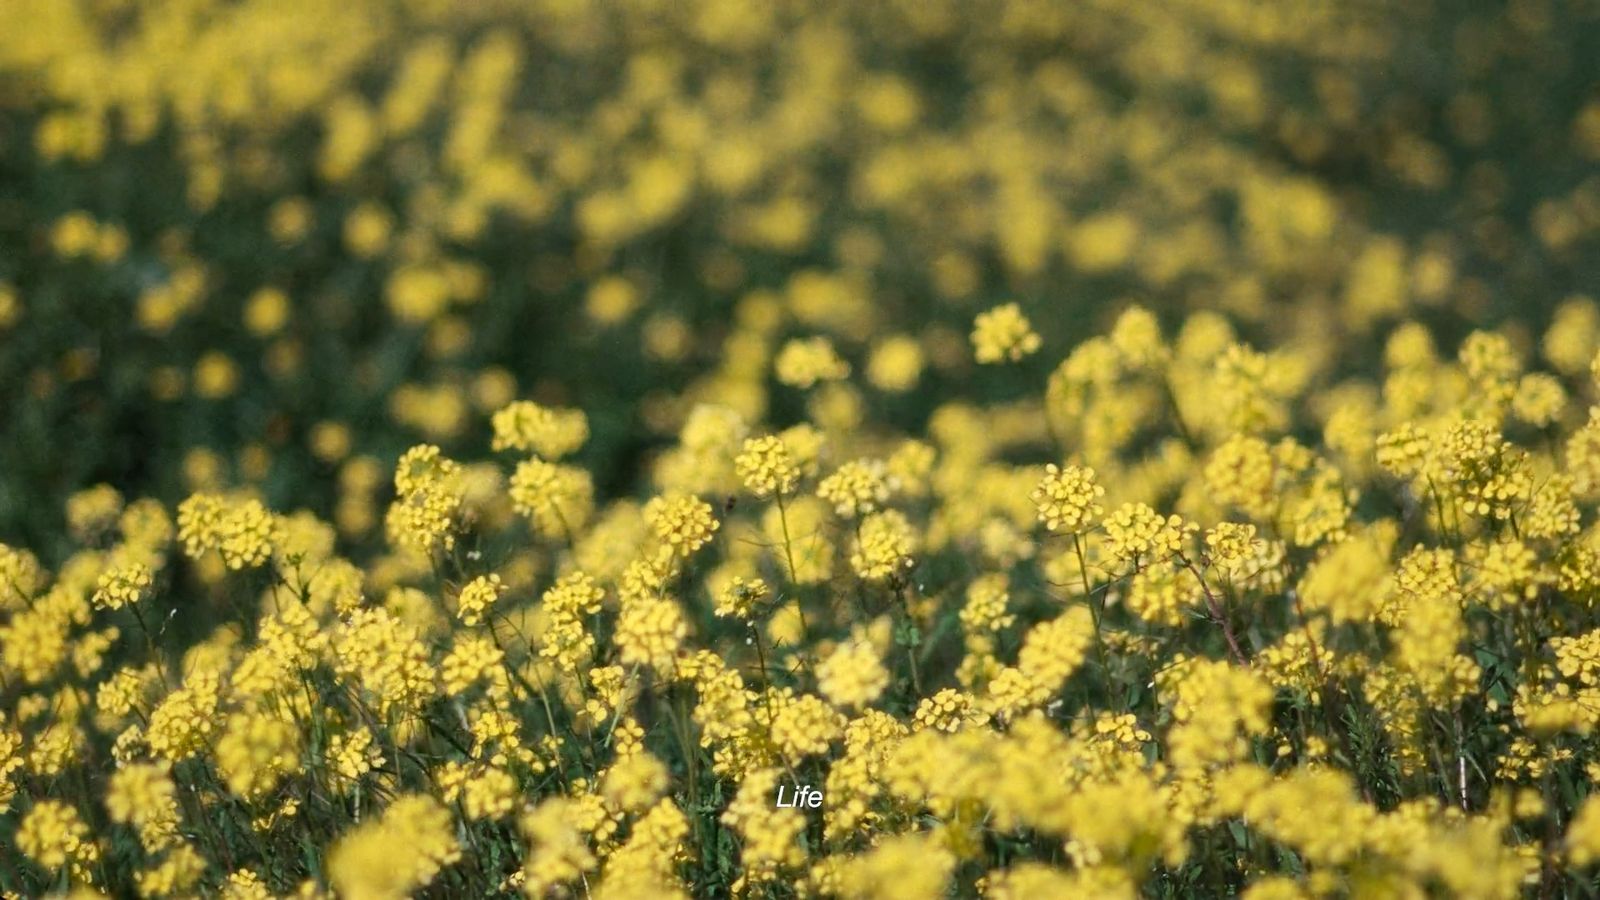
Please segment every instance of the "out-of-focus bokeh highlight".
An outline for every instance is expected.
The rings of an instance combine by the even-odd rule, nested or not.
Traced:
[[[171,499],[212,484],[255,484],[274,502],[311,503],[330,516],[407,445],[482,443],[487,413],[520,396],[584,408],[595,431],[584,460],[611,490],[634,487],[653,451],[699,401],[726,405],[750,420],[795,418],[768,372],[787,336],[826,334],[876,391],[832,401],[870,405],[875,419],[916,428],[939,399],[1018,389],[1003,376],[977,375],[964,340],[975,312],[1014,300],[1057,347],[1099,331],[1131,300],[1174,322],[1197,308],[1225,313],[1247,335],[1306,350],[1318,367],[1359,366],[1384,326],[1413,317],[1454,333],[1514,316],[1528,341],[1562,308],[1592,310],[1600,219],[1600,22],[1593,0],[1490,3],[1033,2],[587,2],[3,0],[0,19],[0,534],[42,548],[60,536],[60,498],[97,481]],[[339,526],[358,541],[376,524],[349,503]]]

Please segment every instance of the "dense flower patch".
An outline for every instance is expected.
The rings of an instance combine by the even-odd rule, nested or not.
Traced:
[[[1096,897],[1595,896],[1600,861],[1600,307],[1594,300],[1600,146],[1593,3],[899,2],[292,0],[0,0],[0,632],[0,890],[8,897]]]

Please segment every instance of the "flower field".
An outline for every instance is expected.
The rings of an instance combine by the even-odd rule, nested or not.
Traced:
[[[1596,897],[1600,894],[1600,10],[1593,0],[1440,3],[1045,0],[483,0],[0,0],[0,893],[5,897],[1097,898]]]

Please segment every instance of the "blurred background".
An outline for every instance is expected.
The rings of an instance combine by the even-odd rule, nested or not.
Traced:
[[[607,496],[636,491],[695,403],[716,403],[781,428],[828,404],[876,423],[916,429],[940,401],[1033,395],[1072,346],[1139,302],[1171,324],[1199,310],[1225,315],[1244,340],[1281,342],[1313,355],[1364,346],[1371,355],[1321,361],[1339,376],[1375,369],[1385,333],[1402,320],[1423,320],[1447,335],[1490,324],[1528,345],[1563,315],[1592,322],[1600,268],[1600,1],[1412,2],[846,0],[528,0],[0,0],[0,481],[0,541],[61,553],[64,498],[95,483],[172,502],[200,486],[253,485],[272,506],[329,515],[352,545],[382,540],[372,503],[402,450],[424,440],[467,458],[487,452],[488,413],[516,397],[583,408],[594,434],[580,457]],[[966,335],[977,311],[1016,300],[1045,337],[1045,353],[1000,372],[974,367]],[[771,357],[787,338],[827,334],[856,370],[852,382],[805,396],[771,378]]]

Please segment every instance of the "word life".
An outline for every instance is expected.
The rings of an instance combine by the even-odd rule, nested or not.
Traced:
[[[795,786],[786,801],[785,792],[786,785],[780,784],[777,789],[776,808],[808,808],[815,809],[822,807],[822,792],[808,785]]]

